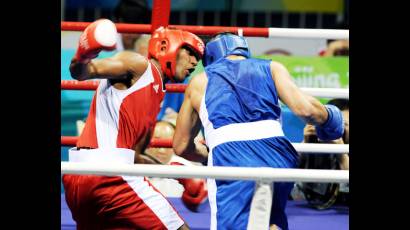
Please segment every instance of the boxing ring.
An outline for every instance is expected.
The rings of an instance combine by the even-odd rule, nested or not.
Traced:
[[[274,181],[299,182],[329,182],[344,183],[349,182],[349,171],[345,170],[282,169],[262,168],[228,167],[208,167],[194,166],[180,167],[161,165],[145,165],[139,164],[129,165],[98,164],[61,162],[61,174],[125,175],[172,178],[210,178],[230,180],[253,180],[263,188]],[[288,201],[287,209],[289,229],[348,229],[349,221],[349,208],[340,206],[335,206],[327,210],[318,211],[310,208],[306,201]],[[307,29],[267,28],[232,27],[171,25],[173,27],[189,31],[198,35],[212,35],[219,32],[227,31],[244,36],[265,37],[291,37],[341,39],[349,39],[349,30]],[[137,24],[116,23],[118,33],[141,33],[149,34],[160,26],[168,26],[168,21],[170,10],[170,1],[163,1],[153,0],[152,24]],[[200,206],[199,212],[195,213],[187,209],[179,198],[168,198],[171,202],[192,229],[209,229],[210,223],[210,209],[208,201]],[[349,145],[343,144],[314,144],[292,143],[296,150],[302,154],[318,153],[325,154],[343,154],[349,152]],[[329,98],[349,98],[349,89],[315,88],[301,88],[304,92],[316,97]],[[71,80],[61,80],[61,90],[95,90],[98,86],[98,81],[88,81],[82,82]],[[75,222],[71,219],[71,215],[62,193],[61,202],[61,229],[75,229]],[[91,23],[83,22],[61,22],[61,29],[65,31],[81,31]],[[172,148],[172,139],[152,139],[149,147],[165,147]],[[187,85],[179,84],[166,84],[167,93],[183,93]],[[75,146],[78,136],[61,136],[61,146]]]

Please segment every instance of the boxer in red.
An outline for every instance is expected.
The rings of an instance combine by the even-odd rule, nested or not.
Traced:
[[[69,162],[85,162],[119,164],[152,163],[148,158],[143,158],[141,154],[149,143],[159,110],[165,93],[164,82],[170,80],[177,82],[181,82],[193,71],[203,54],[204,46],[202,40],[195,35],[185,31],[163,28],[159,28],[153,33],[149,43],[148,59],[137,53],[129,51],[123,51],[116,54],[112,58],[94,59],[101,50],[114,50],[117,32],[114,24],[105,18],[94,22],[87,27],[81,35],[77,51],[71,62],[70,71],[73,78],[78,80],[101,79],[92,102],[85,126],[75,148],[69,149]],[[151,185],[145,177],[116,176],[112,177],[89,175],[63,175],[63,182],[67,203],[77,224],[77,229],[189,229],[175,210],[161,193]]]

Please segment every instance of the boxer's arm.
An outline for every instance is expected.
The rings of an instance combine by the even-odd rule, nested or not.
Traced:
[[[113,57],[101,59],[94,59],[87,63],[81,62],[74,58],[72,59],[70,67],[71,76],[77,80],[85,80],[94,78],[123,79],[127,78],[129,76],[138,76],[142,75],[148,66],[148,60],[140,54],[134,52],[128,51],[122,51],[113,56]]]
[[[315,98],[302,92],[296,85],[292,80],[288,71],[283,65],[277,62],[272,61],[270,66],[272,75],[280,100],[286,104],[295,114],[303,119],[307,123],[316,125],[325,123],[327,119],[328,115],[325,107]]]
[[[341,154],[339,160],[340,169],[343,170],[349,170],[349,156],[346,152],[346,154]]]
[[[134,163],[137,164],[158,164],[158,161],[150,157],[149,157],[145,154],[144,153],[147,147],[150,143],[152,135],[152,131],[150,130],[145,133],[145,134],[134,147],[135,154],[134,159]]]
[[[198,82],[193,78],[187,88],[185,92],[184,100],[179,112],[177,119],[176,125],[176,129],[173,138],[173,148],[175,153],[189,160],[194,161],[204,161],[207,156],[207,152],[202,151],[199,145],[199,143],[195,144],[194,139],[200,131],[201,126],[201,122],[199,118],[199,115],[193,106],[192,101],[195,98],[192,98],[195,86]]]

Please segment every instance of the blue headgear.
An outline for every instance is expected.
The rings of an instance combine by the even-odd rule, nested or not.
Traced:
[[[233,34],[221,34],[223,35],[218,35],[215,39],[210,41],[206,45],[202,66],[206,66],[216,61],[229,55],[240,55],[249,58],[250,54],[247,41],[243,37]]]

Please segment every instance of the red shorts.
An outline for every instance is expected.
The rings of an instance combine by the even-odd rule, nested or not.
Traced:
[[[89,175],[64,175],[63,179],[66,201],[72,213],[73,218],[77,224],[77,229],[177,229],[185,223],[175,210],[162,194],[157,189],[152,186],[146,178],[142,177],[137,177],[117,176],[113,177]]]

